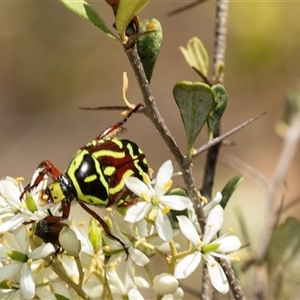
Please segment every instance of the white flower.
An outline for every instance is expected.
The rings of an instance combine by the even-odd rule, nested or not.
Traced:
[[[1,267],[0,278],[0,283],[4,280],[12,280],[12,278],[17,278],[17,282],[19,282],[20,291],[25,299],[32,299],[35,294],[35,286],[34,275],[31,266],[33,261],[38,259],[43,258],[55,252],[53,245],[49,243],[43,245],[37,248],[30,252],[29,249],[29,243],[26,232],[25,226],[19,226],[13,233],[14,240],[7,240],[8,247],[0,243],[0,261],[8,260],[10,263],[6,265]]]
[[[192,204],[191,203],[190,199],[186,197],[177,195],[165,195],[172,185],[173,166],[170,160],[168,160],[159,168],[154,185],[154,189],[151,185],[149,178],[144,178],[149,182],[144,183],[144,182],[135,177],[131,177],[125,180],[125,183],[128,189],[141,198],[142,201],[140,201],[128,209],[124,220],[133,223],[137,222],[143,219],[147,216],[155,221],[156,230],[161,239],[167,242],[170,242],[172,238],[172,228],[169,220],[167,214],[171,209],[180,211],[185,209]]]
[[[103,238],[109,249],[113,254],[111,256],[109,260],[108,265],[111,264],[116,261],[116,262],[120,262],[126,259],[127,259],[127,260],[127,265],[131,260],[135,262],[138,266],[143,266],[150,262],[149,258],[143,253],[139,250],[133,247],[133,245],[121,232],[121,228],[118,227],[116,218],[112,218],[112,223],[113,227],[112,231],[113,235],[122,241],[125,245],[129,254],[129,258],[128,260],[127,258],[127,254],[119,241],[111,239],[104,235]]]
[[[217,192],[215,197],[209,202],[205,205],[204,204],[203,210],[206,216],[207,216],[211,209],[220,203],[222,199],[222,194],[219,192]]]
[[[138,291],[138,287],[141,288],[149,288],[149,285],[147,281],[141,277],[134,277],[134,282],[132,279],[131,275],[129,275],[126,271],[125,275],[125,279],[126,280],[122,281],[121,280],[116,272],[110,271],[107,275],[107,277],[113,298],[114,299],[120,299],[125,298],[131,300],[140,300],[144,299],[140,292]]]
[[[203,240],[202,242],[197,232],[191,221],[186,216],[177,216],[180,229],[184,235],[195,247],[195,251],[182,259],[175,267],[174,276],[179,279],[188,277],[197,267],[201,261],[202,255],[205,260],[210,278],[213,285],[220,293],[227,293],[229,290],[228,282],[223,270],[219,264],[214,258],[213,256],[228,259],[229,257],[221,253],[227,253],[235,251],[239,249],[241,245],[239,239],[235,236],[224,235],[214,240],[212,240],[215,235],[220,229],[222,225],[224,216],[224,211],[220,205],[215,205],[208,214]]]
[[[27,197],[28,201],[21,201],[20,198],[24,189],[20,180],[12,178],[8,176],[1,180],[0,181],[0,215],[2,222],[3,218],[10,217],[8,220],[4,221],[0,226],[0,232],[6,232],[15,229],[25,222],[36,221],[44,219],[48,214],[47,209],[51,207],[57,207],[61,204],[51,204],[45,205],[41,200],[42,191],[46,188],[47,182],[47,176],[42,180],[36,188],[35,188],[27,195],[23,198]],[[34,174],[32,178],[32,183],[37,176],[40,170],[38,168]]]

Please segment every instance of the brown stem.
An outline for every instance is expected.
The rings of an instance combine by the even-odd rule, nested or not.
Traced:
[[[234,298],[234,299],[239,300],[245,300],[246,298],[242,291],[239,283],[237,280],[230,264],[227,260],[219,258],[215,258],[221,266],[225,273],[229,285]]]
[[[124,49],[130,62],[141,90],[146,108],[146,116],[149,117],[165,142],[168,147],[170,151],[174,156],[183,174],[183,178],[196,212],[202,230],[204,230],[205,222],[205,215],[200,201],[199,194],[195,184],[192,172],[191,162],[183,155],[174,139],[166,125],[157,108],[155,100],[153,95],[148,81],[145,74],[144,69],[139,56],[135,44],[131,47],[125,45]]]

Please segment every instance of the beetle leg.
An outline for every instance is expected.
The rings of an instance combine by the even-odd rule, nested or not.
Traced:
[[[39,170],[37,175],[33,183],[32,184],[30,183],[26,186],[25,187],[23,192],[22,192],[20,196],[20,200],[22,200],[24,195],[28,192],[37,187],[43,180],[45,175],[49,175],[53,181],[53,182],[57,182],[58,181],[58,177],[63,175],[50,161],[46,160],[39,164],[37,170]]]
[[[124,131],[124,128],[122,128],[122,124],[123,125],[126,123],[133,113],[137,112],[140,109],[144,107],[144,105],[142,104],[138,104],[135,108],[131,110],[125,118],[121,121],[111,126],[106,129],[99,135],[93,140],[98,141],[106,137],[108,137],[116,135],[119,131],[123,129]],[[80,149],[86,149],[86,147],[84,147]]]
[[[124,243],[124,242],[112,234],[106,222],[96,213],[88,207],[82,202],[78,201],[78,202],[83,209],[85,210],[93,217],[98,221],[104,230],[107,236],[111,237],[113,239],[118,241],[121,245],[126,253],[127,257],[129,256],[128,248],[127,247]]]

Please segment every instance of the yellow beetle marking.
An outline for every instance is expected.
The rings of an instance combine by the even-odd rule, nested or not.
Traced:
[[[112,188],[110,188],[109,194],[111,194],[112,195],[117,193],[123,189],[125,185],[123,180],[124,179],[128,178],[133,174],[135,173],[131,170],[127,170],[123,175],[123,178],[116,186]]]
[[[104,172],[103,173],[107,176],[111,176],[116,170],[116,168],[112,166],[107,166],[104,170]]]
[[[92,154],[96,158],[103,156],[108,156],[116,158],[124,158],[126,153],[124,152],[119,152],[108,150],[100,150]]]
[[[84,179],[85,184],[86,183],[91,182],[97,179],[97,176],[94,174],[89,176],[85,178]]]

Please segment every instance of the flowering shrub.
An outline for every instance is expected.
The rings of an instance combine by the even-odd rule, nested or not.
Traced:
[[[98,299],[100,294],[115,299],[126,297],[130,299],[143,299],[144,288],[152,288],[157,295],[162,295],[162,299],[183,299],[184,293],[177,279],[186,278],[199,266],[201,259],[206,262],[212,284],[220,293],[227,293],[229,289],[227,280],[221,267],[214,257],[235,259],[224,255],[239,249],[240,243],[238,237],[225,235],[215,238],[222,226],[224,210],[218,203],[222,200],[219,192],[208,214],[205,232],[199,232],[199,223],[194,219],[195,213],[191,201],[187,196],[169,194],[172,185],[173,167],[170,160],[164,163],[157,172],[156,178],[152,181],[146,176],[144,182],[134,177],[127,179],[126,184],[140,200],[128,208],[125,217],[112,207],[108,212],[106,222],[110,224],[112,232],[127,246],[129,256],[118,241],[107,237],[95,221],[91,221],[88,231],[84,231],[82,226],[75,225],[71,218],[65,222],[70,226],[63,227],[59,235],[59,244],[42,243],[34,231],[38,224],[47,214],[59,211],[56,204],[43,204],[43,189],[48,180],[47,176],[39,186],[24,197],[29,201],[19,201],[24,189],[20,180],[6,178],[0,181],[1,229],[2,234],[0,249],[0,255],[2,264],[0,276],[2,299],[11,299],[18,297],[22,299],[32,299],[37,296],[41,299],[55,299],[58,294],[72,300],[74,291],[69,291],[62,283],[65,277],[77,285],[77,292],[91,299]],[[165,272],[160,274],[150,271],[151,262],[157,255],[165,266]],[[173,211],[177,211],[178,229],[171,227],[170,216]],[[139,268],[144,268],[145,272],[144,277],[134,275]],[[176,237],[181,233],[187,239],[178,244]],[[64,251],[62,255],[54,253],[61,247]],[[125,271],[121,268],[122,264],[126,266]],[[47,264],[43,259],[47,257]],[[55,293],[50,296],[52,290]]]

